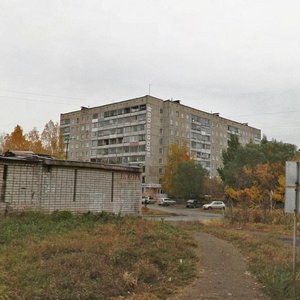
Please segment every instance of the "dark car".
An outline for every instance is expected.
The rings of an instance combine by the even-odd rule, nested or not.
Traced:
[[[194,199],[189,199],[188,201],[187,199],[186,206],[188,208],[195,208],[200,207],[200,202],[199,204],[198,200]]]

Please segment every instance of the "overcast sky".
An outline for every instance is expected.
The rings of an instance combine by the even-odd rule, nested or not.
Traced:
[[[281,0],[140,0],[0,0],[0,132],[11,132],[16,124],[20,124],[26,132],[36,126],[40,131],[48,120],[59,121],[60,113],[77,110],[82,106],[97,106],[149,94],[149,83],[151,95],[164,99],[180,99],[181,103],[209,112],[219,112],[221,116],[241,122],[260,129],[270,139],[274,138],[300,146],[300,1]]]

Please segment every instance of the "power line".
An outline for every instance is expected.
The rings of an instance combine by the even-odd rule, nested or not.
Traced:
[[[284,114],[291,113],[300,112],[300,110],[291,110],[289,111],[274,112],[266,113],[268,112],[262,113],[249,114],[245,115],[234,115],[228,116],[228,118],[245,117],[251,116],[266,115]]]
[[[74,103],[68,103],[55,101],[51,101],[43,99],[36,99],[20,97],[10,96],[6,96],[0,95],[0,98],[6,98],[18,100],[21,100],[27,102],[25,101],[32,102],[47,103],[63,105],[74,105]]]
[[[84,101],[84,99],[76,97],[68,96],[62,96],[46,94],[34,93],[30,92],[16,91],[12,90],[0,89],[2,91],[13,93],[22,94],[34,95],[39,96],[48,97],[57,98],[61,98],[65,99],[65,98],[77,100]]]

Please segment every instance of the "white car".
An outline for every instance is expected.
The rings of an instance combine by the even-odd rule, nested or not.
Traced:
[[[159,200],[158,205],[163,206],[175,205],[176,203],[176,201],[172,199],[168,198],[162,198],[160,199]]]
[[[203,207],[203,209],[225,209],[226,207],[226,206],[223,201],[212,201],[212,202],[208,204],[204,204]]]

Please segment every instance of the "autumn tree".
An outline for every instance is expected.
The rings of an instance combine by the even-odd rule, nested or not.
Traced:
[[[19,125],[17,125],[14,129],[14,130],[11,134],[7,134],[4,136],[3,149],[4,152],[10,150],[28,150],[28,141],[26,140],[26,136],[24,135],[22,127]]]
[[[27,133],[25,137],[26,137],[28,144],[28,150],[38,154],[41,154],[46,152],[44,148],[43,147],[39,133],[35,127],[34,129],[33,129]]]
[[[192,198],[200,198],[200,195],[203,194],[204,182],[205,178],[207,175],[207,171],[199,164],[192,160],[184,161],[179,163],[176,168],[174,173],[172,174],[172,178],[171,180],[172,184],[171,195],[176,197],[185,199]]]
[[[186,147],[180,147],[175,144],[171,144],[173,145],[170,145],[167,157],[167,161],[164,168],[164,173],[162,177],[161,178],[162,188],[165,192],[170,193],[172,192],[173,187],[172,178],[177,168],[177,167],[180,163],[190,161],[191,159],[188,153],[188,151]]]
[[[24,134],[21,126],[17,125],[12,133],[4,135],[2,139],[2,143],[0,142],[3,152],[10,150],[14,150],[31,151],[37,154],[46,154],[51,155],[58,159],[64,159],[64,147],[62,135],[59,127],[58,123],[54,124],[53,121],[50,121],[46,124],[41,136],[36,128],[33,129],[26,134]]]
[[[268,141],[264,137],[260,144],[255,144],[251,143],[246,145],[235,148],[234,156],[232,156],[230,160],[226,160],[227,156],[223,155],[223,167],[220,174],[225,184],[225,193],[229,199],[243,203],[246,203],[251,206],[259,206],[265,209],[272,207],[273,201],[282,202],[284,193],[284,181],[285,161],[292,159],[297,155],[297,149],[295,145],[274,141]]]
[[[220,177],[215,177],[211,178],[208,176],[206,176],[204,182],[204,194],[209,195],[209,198],[214,199],[220,199],[218,200],[224,199],[224,185]]]
[[[46,153],[55,157],[58,159],[63,159],[65,155],[64,152],[64,146],[62,134],[58,123],[54,123],[51,119],[45,126],[43,131],[41,135],[41,141],[44,149]]]
[[[4,141],[5,134],[3,133],[1,134],[0,135],[0,153],[4,152],[3,151]]]
[[[247,185],[248,176],[244,176],[243,169],[245,166],[249,167],[253,167],[259,163],[266,163],[267,161],[264,155],[256,144],[250,143],[244,146],[238,144],[237,136],[231,136],[233,140],[229,140],[228,145],[228,149],[222,153],[223,167],[218,169],[219,174],[222,179],[224,184],[236,188],[240,188]]]

